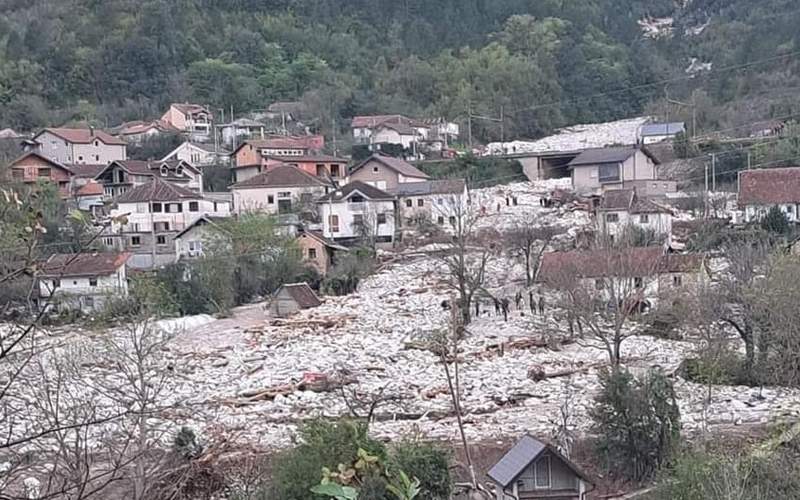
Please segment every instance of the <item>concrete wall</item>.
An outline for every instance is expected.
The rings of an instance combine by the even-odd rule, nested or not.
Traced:
[[[658,236],[668,236],[671,234],[672,222],[671,214],[665,213],[631,214],[627,211],[603,211],[598,213],[598,224],[600,231],[600,235],[608,235],[617,236],[622,233],[629,224],[645,230],[651,230]],[[609,215],[617,215],[618,222],[608,222]]]
[[[399,198],[397,202],[400,226],[407,227],[421,219],[433,224],[438,225],[448,231],[451,227],[451,217],[455,217],[466,212],[468,199],[466,193],[460,195],[440,194],[405,196]]]
[[[310,197],[312,201],[324,195],[327,190],[321,186],[317,188],[301,187],[282,187],[234,188],[232,191],[234,208],[234,212],[238,214],[246,212],[258,212],[274,214],[279,213],[279,200],[290,200],[293,205],[303,196]]]
[[[246,166],[248,167],[232,169],[232,177],[231,181],[234,183],[242,182],[252,178],[261,173],[261,166],[259,165]]]
[[[394,130],[386,128],[382,128],[375,132],[372,140],[376,143],[380,143],[401,144],[405,149],[411,148],[413,143],[417,140],[416,136],[407,135],[403,135]]]
[[[638,151],[624,162],[618,164],[620,168],[620,180],[617,182],[605,182],[601,183],[599,177],[599,165],[591,165],[577,166],[573,168],[572,180],[573,188],[577,191],[589,191],[601,189],[621,189],[626,181],[631,181],[652,180],[657,178],[656,166],[652,159],[641,151]]]
[[[218,233],[206,224],[194,226],[179,237],[174,238],[175,251],[176,259],[189,258],[196,258],[202,256],[204,248],[202,248],[218,236]],[[194,251],[190,250],[190,246],[194,246]]]
[[[112,161],[124,160],[127,158],[125,145],[108,145],[99,140],[96,140],[90,144],[73,144],[72,151],[72,159],[67,163],[90,164],[106,164]]]
[[[375,160],[370,160],[355,172],[348,177],[347,182],[360,181],[374,186],[388,192],[395,192],[399,183],[399,175],[393,170],[387,167],[381,163]]]

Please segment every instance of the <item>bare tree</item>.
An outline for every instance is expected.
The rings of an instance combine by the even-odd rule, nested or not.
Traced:
[[[542,224],[536,217],[530,215],[517,222],[514,226],[505,236],[505,240],[510,253],[521,257],[524,263],[526,274],[526,286],[530,287],[534,283],[540,259],[550,242],[559,232],[556,227]]]

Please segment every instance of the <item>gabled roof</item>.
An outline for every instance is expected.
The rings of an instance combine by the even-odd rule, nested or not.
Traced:
[[[174,236],[173,239],[177,239],[181,237],[195,227],[200,225],[209,224],[213,226],[218,226],[219,223],[224,221],[228,218],[216,216],[202,215]]]
[[[353,194],[358,193],[370,200],[392,200],[395,198],[390,194],[380,189],[365,183],[358,181],[354,181],[342,187],[332,191],[318,200],[319,203],[326,202],[338,202],[347,199]]]
[[[222,155],[230,155],[230,151],[221,147],[216,147],[212,144],[200,143],[192,142],[187,140],[181,144],[165,156],[161,161],[166,161],[176,155],[178,151],[186,147],[190,148],[194,148],[208,153]]]
[[[417,130],[410,125],[403,123],[398,123],[389,122],[385,123],[382,123],[374,129],[386,128],[394,131],[401,135],[406,135],[417,136]]]
[[[356,164],[350,168],[350,174],[354,173],[372,161],[376,161],[396,172],[407,177],[412,177],[428,179],[429,176],[417,168],[401,159],[379,154],[375,154]]]
[[[69,142],[79,144],[90,144],[97,139],[107,145],[121,145],[125,146],[128,144],[123,140],[113,136],[101,130],[95,129],[52,128],[45,128],[34,136],[34,140],[39,137],[42,133],[48,132]]]
[[[98,276],[111,274],[127,262],[132,254],[126,252],[118,253],[98,253],[69,254],[55,254],[39,265],[40,272],[36,275],[43,278],[50,277],[54,278],[72,276]]]
[[[421,182],[405,183],[398,184],[396,192],[399,197],[408,196],[433,195],[440,194],[463,194],[466,187],[465,181],[460,179],[446,179],[442,180],[434,180]]]
[[[774,168],[742,171],[739,175],[739,183],[738,202],[739,206],[750,205],[770,205],[782,203],[800,203],[800,167],[791,167],[787,168]]]
[[[618,190],[609,190],[604,193],[600,207],[600,211],[627,211],[633,214],[660,213],[672,213],[668,209],[648,200],[638,198],[634,189],[620,189]]]
[[[338,244],[331,240],[325,237],[321,231],[311,231],[308,230],[300,232],[297,236],[297,239],[307,236],[314,239],[318,241],[327,247],[333,249],[347,252],[349,249],[348,248]]]
[[[633,214],[637,214],[672,213],[672,211],[667,208],[657,204],[649,200],[636,198],[632,204],[629,211]]]
[[[203,199],[198,193],[166,181],[158,177],[153,177],[150,181],[122,194],[114,200],[118,203],[133,203],[156,202],[171,202],[185,200],[192,200]]]
[[[200,173],[199,169],[187,162],[180,160],[154,161],[132,160],[116,160],[105,166],[95,177],[96,179],[107,170],[115,166],[119,166],[128,173],[132,175],[143,176],[157,176],[162,177],[168,180],[177,181],[187,180],[187,178],[178,176],[177,169],[179,166],[192,171],[196,174]],[[169,174],[165,176],[161,175],[161,166],[166,166]]]
[[[76,190],[75,196],[96,196],[104,194],[104,189],[102,185],[94,180],[88,182]]]
[[[526,435],[509,450],[487,473],[488,477],[504,488],[508,487],[529,465],[546,452],[553,454],[558,458],[579,477],[586,482],[592,483],[585,474],[555,448],[530,436]]]
[[[278,137],[266,139],[252,139],[244,141],[235,149],[234,154],[247,144],[257,149],[301,149],[308,150],[312,149],[316,146],[315,142],[318,136],[298,136],[294,137]]]
[[[303,282],[304,283],[285,284],[276,292],[276,296],[282,291],[286,291],[292,299],[293,299],[300,309],[306,309],[316,307],[322,303],[314,292],[307,283]]]
[[[109,129],[109,133],[116,136],[135,135],[144,133],[153,128],[157,129],[163,132],[173,132],[177,133],[179,130],[169,123],[162,120],[156,120],[148,121],[137,120],[125,122],[113,128]]]
[[[571,167],[602,164],[619,163],[625,162],[636,153],[639,149],[653,160],[657,165],[659,162],[655,156],[645,148],[638,148],[635,146],[625,146],[621,147],[614,147],[590,149],[584,150],[567,165]]]
[[[58,162],[46,157],[39,153],[35,151],[30,151],[23,154],[19,157],[12,161],[9,165],[10,168],[12,168],[18,163],[28,158],[33,157],[37,158],[51,166],[65,171],[71,174],[72,170],[68,167]]]
[[[660,123],[649,123],[642,126],[641,133],[642,137],[669,135],[675,135],[686,130],[684,122],[662,122]]]
[[[170,105],[185,115],[189,115],[203,112],[201,113],[211,114],[204,106],[195,104],[185,103],[174,103]]]
[[[251,178],[233,185],[231,189],[241,189],[265,187],[319,187],[328,185],[320,179],[292,165],[277,165]]]
[[[75,176],[79,178],[94,179],[106,168],[107,164],[68,164],[67,167]]]
[[[356,115],[351,123],[351,128],[373,128],[386,123],[400,123],[410,125],[414,127],[427,127],[426,123],[398,114],[394,114],[390,115],[357,116]]]

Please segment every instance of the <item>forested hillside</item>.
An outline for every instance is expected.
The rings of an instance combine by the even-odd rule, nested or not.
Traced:
[[[105,127],[128,119],[155,118],[168,102],[189,100],[241,114],[279,100],[304,100],[320,131],[329,133],[334,122],[343,127],[354,114],[396,112],[461,119],[468,113],[496,116],[505,111],[507,136],[532,137],[568,123],[614,119],[663,108],[664,86],[655,82],[684,76],[692,58],[713,64],[711,73],[669,85],[670,97],[688,100],[694,89],[702,127],[717,128],[793,112],[800,69],[797,59],[800,13],[796,0],[701,0],[678,2],[655,0],[0,0],[0,125],[25,130],[85,120]],[[649,17],[675,17],[672,37],[645,38],[637,21]],[[498,138],[500,126],[477,123],[475,134],[484,141]],[[782,55],[787,57],[732,72],[717,69]],[[636,86],[636,91],[607,92]]]

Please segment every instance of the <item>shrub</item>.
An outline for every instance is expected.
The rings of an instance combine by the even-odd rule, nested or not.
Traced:
[[[670,457],[680,438],[680,417],[672,382],[659,370],[652,371],[645,377],[637,379],[626,371],[618,368],[601,374],[601,391],[595,400],[596,405],[590,412],[593,422],[593,428],[598,436],[595,445],[595,453],[600,465],[616,472],[625,479],[641,481],[653,476]]]
[[[788,235],[790,228],[790,224],[787,217],[777,205],[770,208],[770,209],[762,220],[760,225],[763,230],[774,236],[784,236]]]
[[[408,476],[419,480],[421,491],[417,498],[421,500],[445,500],[451,497],[452,483],[449,471],[449,454],[434,443],[427,443],[406,441],[399,444],[393,451],[391,463],[392,467],[405,472]]]

